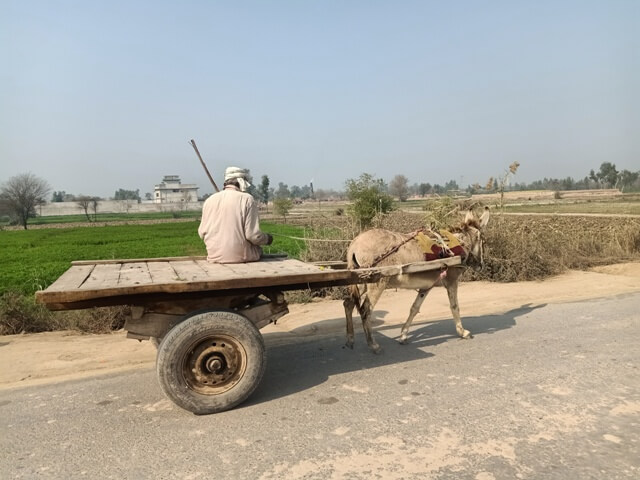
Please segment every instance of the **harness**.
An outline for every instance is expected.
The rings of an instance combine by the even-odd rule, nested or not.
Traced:
[[[399,250],[402,246],[415,239],[423,251],[425,261],[428,261],[456,256],[460,256],[466,259],[467,253],[458,239],[450,232],[446,230],[441,230],[437,232],[425,228],[421,228],[407,235],[408,237],[382,254],[375,258],[370,266],[373,267]]]
[[[427,261],[457,256],[465,258],[467,254],[459,240],[450,232],[446,230],[434,231],[426,230],[420,232],[416,235],[416,239],[424,254],[424,260]]]

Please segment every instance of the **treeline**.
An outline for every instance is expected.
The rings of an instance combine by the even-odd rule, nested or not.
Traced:
[[[453,179],[442,184],[423,182],[410,184],[406,176],[397,174],[388,183],[383,181],[380,186],[381,190],[403,201],[411,197],[423,197],[429,195],[492,193],[503,191],[542,190],[560,191],[569,190],[583,190],[607,188],[618,188],[624,192],[640,191],[640,171],[633,172],[625,169],[619,171],[612,162],[603,162],[597,171],[593,169],[582,178],[576,179],[572,177],[560,178],[545,178],[528,183],[524,182],[515,182],[505,185],[504,176],[490,177],[485,184],[474,183],[463,188]],[[318,200],[342,200],[348,198],[347,179],[344,190],[324,189],[314,189],[313,182],[306,185],[290,185],[280,182],[274,187],[268,175],[262,175],[260,183],[251,187],[250,192],[256,199],[265,204],[276,199],[289,199],[293,201]],[[104,200],[99,197],[69,194],[64,191],[54,191],[50,202],[74,202],[85,201],[88,197],[92,200]],[[142,199],[139,190],[117,189],[112,198],[116,200],[130,200],[140,202]],[[151,193],[145,193],[145,199],[150,200],[152,197]],[[198,200],[205,200],[210,195],[205,195]]]
[[[607,188],[618,188],[624,192],[640,191],[640,171],[634,172],[625,169],[618,171],[614,163],[608,162],[603,162],[598,171],[592,169],[588,175],[581,179],[576,179],[569,177],[560,179],[552,178],[545,178],[528,183],[524,182],[507,183],[507,180],[514,176],[519,166],[519,162],[514,162],[502,175],[495,177],[490,177],[484,185],[477,183],[461,188],[456,180],[450,180],[443,184],[433,184],[425,182],[409,184],[407,177],[403,175],[396,175],[388,183],[380,180],[376,188],[380,191],[404,201],[411,197],[423,197],[429,195],[492,193],[519,190],[548,190],[553,191],[598,189]],[[311,199],[320,200],[349,198],[349,188],[351,180],[345,181],[345,191],[325,190],[314,190],[312,184],[300,187],[295,185],[291,187],[281,181],[276,188],[272,187],[268,175],[263,175],[260,184],[253,187],[251,193],[259,200],[264,203],[278,199],[287,198],[294,201]]]

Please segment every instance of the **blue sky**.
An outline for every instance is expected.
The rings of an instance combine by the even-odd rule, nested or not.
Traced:
[[[345,180],[367,172],[389,181],[396,173],[408,176],[410,183],[458,181],[464,186],[501,174],[513,160],[522,163],[515,180],[527,182],[545,177],[583,177],[606,160],[631,170],[640,170],[640,1],[624,1],[260,1],[232,2],[206,1],[0,1],[0,182],[27,170],[47,180],[53,189],[109,197],[119,188],[150,192],[165,174],[179,174],[184,182],[199,184],[202,193],[212,190],[188,141],[194,138],[215,179],[221,182],[225,166],[249,167],[256,180],[266,173],[274,184],[304,185],[314,178],[314,187],[341,189]]]

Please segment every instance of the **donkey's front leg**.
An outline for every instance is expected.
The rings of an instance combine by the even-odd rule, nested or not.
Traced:
[[[427,289],[419,289],[416,297],[413,303],[408,317],[405,323],[402,328],[399,343],[404,344],[408,343],[407,338],[408,332],[414,318],[420,310],[420,308],[431,288]]]
[[[457,294],[458,290],[458,280],[457,275],[453,278],[449,278],[448,274],[443,283],[447,291],[450,304],[450,307],[453,317],[458,335],[464,339],[468,339],[473,338],[473,335],[463,327],[459,311],[458,296]]]

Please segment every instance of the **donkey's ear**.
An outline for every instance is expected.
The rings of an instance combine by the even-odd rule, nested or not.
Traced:
[[[465,215],[464,222],[467,225],[476,221],[475,216],[472,210],[470,208],[466,213]]]
[[[487,206],[484,211],[480,218],[480,227],[483,228],[487,225],[490,218],[490,214],[489,207]]]

